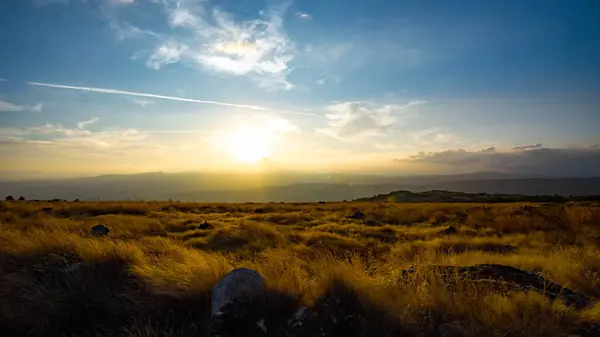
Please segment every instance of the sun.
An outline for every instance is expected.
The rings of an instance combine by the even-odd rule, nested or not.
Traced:
[[[236,129],[229,134],[226,140],[227,150],[229,154],[234,160],[242,162],[256,162],[269,156],[271,148],[272,138],[269,133],[257,128],[252,128],[247,126],[243,126]]]

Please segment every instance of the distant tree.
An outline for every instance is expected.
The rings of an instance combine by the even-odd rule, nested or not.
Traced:
[[[74,201],[75,202],[79,202],[80,201],[77,197]]]
[[[21,196],[20,196],[18,200],[20,201],[24,201],[25,199],[25,197]]]
[[[8,196],[4,199],[7,201],[14,201],[14,197],[11,195]]]

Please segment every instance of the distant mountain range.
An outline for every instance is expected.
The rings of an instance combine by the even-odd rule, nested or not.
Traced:
[[[104,175],[95,177],[53,180],[0,182],[0,196],[12,195],[16,197],[23,196],[28,199],[52,199],[57,198],[71,200],[77,198],[84,200],[171,200],[210,202],[247,202],[296,201],[300,202],[352,200],[402,190],[413,192],[420,192],[432,190],[445,190],[470,193],[488,193],[538,195],[600,195],[600,178],[537,177],[529,175],[508,174],[493,172],[479,172],[470,174],[448,175],[392,176],[342,174],[310,174],[287,172],[276,172],[263,174],[253,173],[150,173],[127,175]]]

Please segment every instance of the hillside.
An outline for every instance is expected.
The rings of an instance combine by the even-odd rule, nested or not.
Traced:
[[[464,203],[305,203],[231,204],[163,202],[0,202],[0,335],[15,337],[38,336],[153,337],[200,336],[289,337],[496,336],[577,336],[600,336],[600,202],[482,204]],[[240,268],[253,269],[264,278],[264,285],[256,296],[236,298],[217,315],[212,310],[215,286],[231,271]],[[359,210],[365,215],[360,218],[348,217]],[[94,229],[99,225],[107,230],[101,235]]]
[[[93,201],[98,200],[174,200],[204,202],[269,202],[274,201],[299,202],[351,200],[401,190],[420,192],[431,190],[447,190],[471,193],[489,193],[535,195],[593,195],[600,194],[600,178],[533,178],[523,175],[513,175],[491,172],[456,175],[400,176],[386,176],[339,174],[306,174],[286,172],[275,172],[266,174],[249,173],[245,174],[205,173],[151,173],[131,175],[107,175],[95,177],[70,179],[26,181],[0,182],[0,195],[24,196],[28,199],[76,199]]]
[[[425,202],[440,203],[452,203],[456,202],[469,203],[497,203],[520,202],[561,202],[578,200],[580,201],[585,200],[589,201],[594,200],[600,200],[600,195],[594,195],[571,197],[565,197],[558,195],[531,195],[509,194],[470,193],[446,191],[444,190],[434,190],[414,193],[409,191],[401,190],[385,194],[380,194],[372,197],[360,198],[356,199],[357,202],[390,202],[413,203]]]

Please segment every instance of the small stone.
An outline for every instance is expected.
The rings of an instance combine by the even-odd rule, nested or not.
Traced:
[[[353,219],[361,220],[365,219],[366,215],[364,213],[360,211],[356,211],[348,218]]]
[[[214,226],[213,226],[205,221],[203,221],[205,222],[201,224],[196,228],[202,230],[214,229]]]
[[[110,231],[106,226],[100,224],[93,227],[92,227],[91,231],[91,235],[94,236],[106,236],[108,235]]]
[[[264,322],[264,319],[262,319],[255,324],[265,332],[267,332],[267,329]]]
[[[451,226],[447,228],[443,231],[443,234],[448,235],[453,235],[457,234],[457,229],[455,227]]]

